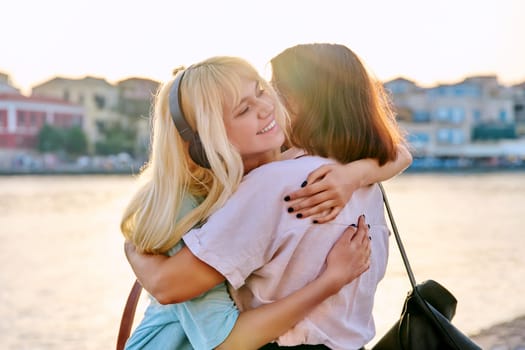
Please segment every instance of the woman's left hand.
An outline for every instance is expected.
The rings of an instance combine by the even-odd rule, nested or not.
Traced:
[[[356,176],[349,176],[349,164],[345,165],[337,164],[329,164],[322,166],[310,173],[303,188],[292,193],[285,197],[287,204],[288,211],[299,218],[305,218],[310,217],[316,223],[324,223],[333,219],[338,215],[349,200],[354,192],[360,187],[362,175],[356,172]]]

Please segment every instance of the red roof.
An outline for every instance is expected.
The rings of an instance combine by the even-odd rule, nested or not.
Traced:
[[[32,96],[28,97],[21,94],[5,93],[0,93],[0,101],[21,101],[41,103],[43,102],[67,105],[72,106],[79,106],[78,104],[72,103],[58,98],[41,96]]]

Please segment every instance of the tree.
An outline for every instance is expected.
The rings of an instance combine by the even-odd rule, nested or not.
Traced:
[[[85,154],[87,150],[87,138],[85,134],[81,128],[75,125],[74,127],[64,130],[64,147],[66,152],[70,154],[75,155]]]
[[[64,148],[64,136],[62,132],[58,129],[50,125],[46,124],[41,128],[38,134],[38,141],[37,146],[39,151],[44,153],[45,152],[52,152],[60,150]]]
[[[97,142],[95,146],[97,154],[104,155],[116,154],[118,153],[125,152],[131,155],[134,155],[136,135],[136,131],[130,128],[125,127],[119,123],[99,128],[104,137],[104,140]]]

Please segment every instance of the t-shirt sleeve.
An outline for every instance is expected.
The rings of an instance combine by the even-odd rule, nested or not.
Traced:
[[[280,243],[273,239],[280,228],[281,218],[286,211],[282,195],[283,189],[279,187],[279,181],[272,181],[272,177],[266,172],[260,172],[246,177],[237,190],[222,208],[209,217],[206,223],[200,228],[189,231],[183,238],[185,243],[194,255],[220,272],[230,283],[236,289],[243,285],[246,278],[254,271],[270,260]],[[271,187],[271,190],[264,190]]]

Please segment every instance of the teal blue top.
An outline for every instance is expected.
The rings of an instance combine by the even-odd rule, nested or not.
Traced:
[[[175,304],[161,305],[152,297],[142,320],[126,343],[126,349],[160,349],[187,350],[191,349],[204,350],[213,349],[224,341],[231,331],[238,317],[239,312],[229,294],[225,283],[221,283],[212,289],[193,299],[182,303]],[[183,202],[179,218],[183,217],[199,204],[198,198],[186,197]],[[173,255],[185,245],[182,240],[175,246],[169,250],[168,255]]]

